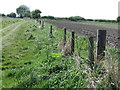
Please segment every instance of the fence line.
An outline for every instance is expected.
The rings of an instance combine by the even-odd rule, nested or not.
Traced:
[[[100,60],[104,58],[105,56],[105,52],[106,38],[106,30],[97,30],[97,48],[96,46],[97,50],[96,48],[97,52],[96,50],[97,53],[96,54],[97,60]],[[89,42],[89,49],[88,50],[89,54],[88,58],[90,62],[91,67],[94,63],[94,42],[93,37],[90,37],[88,38]],[[75,43],[75,33],[73,30],[71,33],[71,55],[75,54],[74,53]],[[64,45],[65,45],[67,41],[66,39],[67,33],[66,35],[67,31],[65,27],[64,29],[64,36],[63,34],[64,39],[64,41],[63,39]],[[53,29],[52,25],[50,25],[50,37],[53,37],[53,33],[52,29]],[[42,20],[42,24],[43,26],[43,22]]]

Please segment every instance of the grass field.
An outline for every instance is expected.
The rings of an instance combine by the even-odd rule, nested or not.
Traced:
[[[88,21],[86,22],[82,22],[80,23],[86,24],[95,25],[107,27],[116,27],[117,29],[118,25],[117,23],[107,22],[96,22],[92,21]]]
[[[63,30],[54,26],[53,27],[53,36],[55,37],[50,38],[49,34],[49,30],[50,24],[46,23],[44,28],[40,28],[40,25],[35,20],[27,19],[23,20],[19,19],[15,19],[15,23],[12,23],[12,21],[6,21],[6,23],[11,22],[10,24],[6,24],[1,30],[2,34],[2,48],[1,46],[2,58],[1,72],[2,77],[1,79],[2,84],[1,88],[99,88],[104,87],[102,88],[118,87],[118,79],[117,74],[118,76],[117,67],[117,57],[116,55],[117,49],[116,49],[109,47],[106,50],[106,56],[107,54],[105,61],[97,62],[96,60],[95,69],[96,70],[92,70],[89,65],[88,60],[88,42],[87,37],[83,36],[76,35],[75,55],[74,56],[68,55],[69,56],[64,56],[65,53],[69,53],[70,51],[69,45],[71,36],[69,32],[67,32],[67,38],[68,44],[67,42],[66,49],[63,45]],[[110,66],[111,64],[112,68],[110,68],[109,64]],[[111,73],[111,69],[112,70],[113,73]]]
[[[63,20],[58,20],[60,21],[64,22],[62,21],[67,22],[71,22],[84,24],[93,25],[102,26],[107,27],[109,27],[112,28],[110,27],[114,28],[118,28],[118,23],[106,22],[101,22],[89,21],[80,21],[74,22],[76,21]],[[54,20],[53,19],[53,21],[54,21]]]
[[[20,19],[16,19],[12,18],[12,19],[7,17],[5,18],[0,17],[0,26],[1,24],[0,29],[1,29],[6,27],[11,24],[13,24],[20,21]]]

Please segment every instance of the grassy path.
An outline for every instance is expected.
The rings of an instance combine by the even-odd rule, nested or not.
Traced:
[[[4,17],[0,17],[0,29],[6,28],[8,26],[16,23],[21,21],[23,19],[15,18],[10,18]]]
[[[17,23],[16,23],[9,26],[3,29],[2,30],[3,35],[4,34],[2,38],[3,38],[10,35],[10,34],[16,30],[18,29],[16,28],[18,28],[23,24],[26,22],[22,21]]]
[[[10,25],[7,27],[1,30],[2,38],[1,36],[0,40],[1,38],[0,43],[2,43],[2,48],[3,48],[8,45],[10,45],[11,42],[12,44],[11,39],[12,39],[16,37],[16,34],[15,34],[17,31],[21,26],[22,25],[26,23],[25,21],[23,21]],[[1,46],[0,49],[1,51]]]
[[[0,30],[1,31],[3,32],[11,28],[11,27],[15,27],[18,23],[21,23],[19,22],[11,24],[10,25],[1,29]],[[23,19],[21,22],[24,21]]]

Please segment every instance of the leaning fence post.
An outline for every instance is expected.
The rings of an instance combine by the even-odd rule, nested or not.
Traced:
[[[72,32],[70,33],[72,34],[71,41],[71,52],[72,56],[74,53],[74,40],[75,42],[74,38],[74,34],[76,33]]]
[[[94,42],[93,37],[89,37],[89,60],[91,67],[94,63]]]
[[[66,43],[66,28],[64,28],[64,46]]]
[[[52,25],[50,25],[50,37],[52,37],[53,36],[52,31]]]
[[[106,30],[98,30],[97,33],[97,60],[99,60],[103,59],[105,55],[105,51],[106,39]]]

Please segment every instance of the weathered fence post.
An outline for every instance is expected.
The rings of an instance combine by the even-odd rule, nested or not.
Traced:
[[[106,40],[106,30],[98,30],[97,33],[97,60],[105,59],[104,58],[105,54],[105,50]]]
[[[41,26],[41,19],[39,23],[40,23]]]
[[[66,43],[66,28],[64,28],[64,46]]]
[[[38,22],[38,19],[35,20]]]
[[[44,21],[42,21],[42,23],[41,27],[44,28]]]
[[[78,50],[78,37],[77,33],[75,37],[76,41],[74,42],[76,42],[76,46]]]
[[[50,25],[50,37],[52,37],[53,36],[52,31],[52,25]]]
[[[89,37],[89,60],[91,67],[94,63],[94,42],[93,37]]]
[[[74,34],[76,33],[72,32],[70,33],[72,34],[71,41],[71,52],[72,56],[74,53],[74,40],[75,42],[74,38]]]

